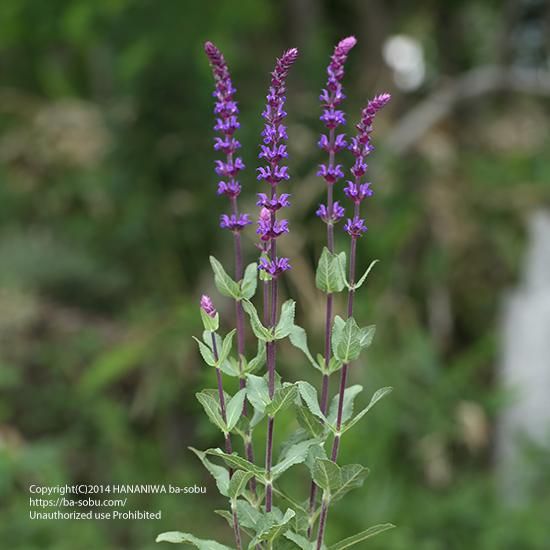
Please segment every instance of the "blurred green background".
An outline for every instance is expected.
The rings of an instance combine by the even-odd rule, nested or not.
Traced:
[[[215,197],[212,142],[212,79],[201,45],[210,38],[224,51],[238,89],[244,161],[243,204],[254,213],[256,153],[261,129],[260,113],[273,60],[285,47],[298,46],[302,55],[289,81],[288,102],[293,204],[292,233],[283,244],[295,267],[286,279],[284,293],[298,299],[300,322],[312,325],[316,350],[321,347],[323,304],[311,277],[325,234],[314,213],[325,187],[313,174],[321,156],[316,147],[320,127],[318,95],[335,41],[354,33],[360,42],[351,56],[345,80],[348,120],[354,123],[367,97],[388,89],[395,100],[378,118],[370,172],[376,193],[367,205],[369,232],[360,242],[360,262],[381,259],[357,302],[357,318],[378,324],[377,337],[366,362],[354,366],[352,378],[370,393],[383,384],[396,389],[342,445],[342,462],[360,462],[372,468],[370,480],[331,511],[327,537],[332,542],[383,520],[400,526],[367,545],[371,549],[402,550],[542,550],[550,548],[550,457],[540,447],[526,445],[535,481],[519,504],[507,505],[501,496],[495,466],[495,430],[499,415],[512,398],[498,387],[499,319],[504,296],[519,280],[526,244],[526,221],[533,210],[550,203],[549,89],[522,90],[515,78],[466,98],[471,83],[492,75],[491,65],[548,71],[550,8],[545,0],[417,0],[284,0],[213,0],[209,2],[126,0],[1,0],[0,15],[0,548],[29,550],[152,549],[158,532],[178,529],[230,543],[231,531],[211,510],[223,506],[213,483],[186,446],[205,448],[221,445],[219,435],[200,410],[193,393],[215,381],[201,363],[190,336],[201,331],[197,305],[200,292],[212,292],[228,328],[232,318],[232,305],[215,294],[207,255],[230,261],[231,236],[216,226],[226,201]],[[79,483],[167,483],[208,485],[208,496],[130,496],[132,508],[163,509],[163,521],[76,522],[28,520],[28,484]],[[281,354],[281,370],[287,378],[319,381],[300,355],[290,348]],[[450,93],[449,106],[433,124],[426,124],[441,93]],[[247,260],[255,259],[254,230],[244,237]],[[308,484],[298,466],[291,482],[306,494]]]

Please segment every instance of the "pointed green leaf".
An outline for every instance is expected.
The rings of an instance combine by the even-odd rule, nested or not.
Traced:
[[[316,438],[320,438],[324,436],[326,431],[324,425],[320,419],[312,414],[308,407],[303,405],[296,408],[297,416],[297,420],[301,427],[305,429],[310,437]]]
[[[342,423],[345,423],[353,415],[353,404],[356,397],[364,388],[360,385],[354,385],[345,389],[343,402],[342,417]],[[332,399],[329,411],[328,418],[329,423],[336,426],[339,400],[339,393]]]
[[[264,341],[258,341],[258,346],[257,355],[251,359],[243,370],[245,374],[253,372],[260,368],[265,364],[266,360],[266,347]]]
[[[237,502],[237,515],[240,523],[242,527],[254,529],[255,530],[257,524],[262,513],[252,506],[245,500],[239,499]]]
[[[277,413],[291,405],[295,400],[298,394],[297,387],[293,384],[285,383],[282,388],[276,391],[271,402],[265,407],[265,413],[270,416],[275,416]]]
[[[213,396],[212,394],[203,390],[195,395],[203,407],[208,417],[222,432],[227,433],[228,431],[227,427],[221,415],[220,406],[217,400]]]
[[[199,347],[200,354],[207,365],[215,367],[217,363],[211,350],[207,345],[194,336],[192,338],[196,341]]]
[[[330,496],[342,483],[341,470],[339,466],[330,460],[326,459],[317,459],[313,467],[312,476],[314,481],[318,486],[326,491]]]
[[[336,330],[336,317],[335,320],[335,329],[333,332],[332,344],[334,356],[343,363],[348,363],[356,359],[359,355],[361,351],[360,341],[361,335],[361,331],[353,317],[349,317],[345,322],[344,325],[341,329]]]
[[[232,357],[228,357],[227,360],[220,364],[219,369],[225,374],[232,377],[240,377],[239,367],[238,363],[236,359]]]
[[[258,275],[258,268],[257,263],[251,263],[245,268],[243,279],[241,283],[241,296],[245,299],[249,300],[255,295],[257,287]]]
[[[217,288],[222,295],[236,299],[241,299],[241,294],[239,285],[227,274],[222,265],[214,256],[210,256],[210,261],[214,274],[215,283]]]
[[[310,352],[307,341],[307,334],[305,330],[301,327],[297,325],[294,325],[289,335],[290,343],[295,347],[301,350],[305,355],[314,368],[323,371],[322,366],[325,363],[318,364],[313,357]]]
[[[259,543],[264,541],[270,543],[287,531],[291,520],[295,517],[295,512],[291,509],[287,509],[283,517],[282,517],[274,511],[263,514],[260,518],[257,525],[257,533],[255,538],[249,543],[249,549],[253,548]]]
[[[322,412],[319,405],[317,395],[317,391],[312,385],[307,382],[303,381],[296,382],[297,383],[300,396],[307,406],[312,414],[319,418],[325,422],[326,418]]]
[[[353,464],[349,465],[341,466],[341,485],[335,489],[331,496],[331,502],[334,502],[342,498],[346,493],[355,488],[361,487],[369,473],[369,469],[357,464]]]
[[[353,285],[353,289],[357,290],[358,289],[362,286],[368,276],[370,272],[374,266],[380,260],[373,260],[365,272],[357,282]]]
[[[306,459],[305,463],[310,472],[312,473],[314,467],[317,460],[322,459],[329,460],[325,449],[322,444],[318,443],[311,446],[308,451],[308,455]]]
[[[160,533],[156,538],[156,542],[183,543],[192,544],[200,550],[232,550],[231,548],[211,540],[205,540],[199,539],[190,534],[176,531]]]
[[[328,550],[343,550],[359,543],[367,539],[377,535],[387,530],[391,529],[395,527],[395,525],[389,523],[377,525],[357,534],[347,538],[329,547]]]
[[[235,499],[241,495],[244,491],[247,484],[254,475],[250,472],[246,472],[242,470],[238,470],[233,473],[229,483],[228,496],[231,499]]]
[[[226,408],[226,414],[227,430],[231,431],[235,426],[242,415],[244,402],[246,395],[246,389],[243,388],[236,393],[228,402]]]
[[[213,463],[207,459],[205,453],[192,447],[188,447],[199,459],[205,467],[215,479],[218,490],[222,496],[228,496],[229,480],[229,473],[227,469],[222,466]]]
[[[262,324],[260,320],[257,312],[254,306],[251,302],[247,300],[242,301],[243,308],[248,315],[250,319],[252,331],[257,338],[265,342],[273,341],[274,337],[270,329],[269,329]]]
[[[283,458],[272,468],[272,478],[275,479],[292,466],[304,462],[306,458],[310,447],[318,441],[315,440],[308,440],[296,444],[290,447]]]
[[[394,389],[391,387],[385,387],[376,391],[367,407],[366,407],[361,411],[350,421],[345,425],[341,431],[343,433],[350,429],[381,399],[391,392]]]
[[[340,256],[332,253],[325,246],[319,260],[315,279],[317,288],[328,294],[336,292],[341,292],[345,286],[345,281],[342,276],[340,265],[342,254],[343,254],[345,258],[345,253],[341,253]]]
[[[200,312],[203,325],[205,330],[209,332],[214,332],[218,330],[219,326],[219,315],[217,312],[213,318],[205,312],[201,307]]]
[[[281,310],[281,314],[278,322],[275,328],[274,335],[275,339],[279,340],[287,337],[291,332],[294,326],[295,308],[295,300],[288,300],[283,303]]]
[[[285,537],[293,542],[302,550],[315,550],[315,543],[309,540],[305,537],[294,532],[289,530],[284,533]]]
[[[366,348],[370,346],[374,338],[375,333],[376,329],[375,325],[370,325],[360,329],[360,344],[361,348]]]
[[[231,351],[232,347],[233,338],[237,330],[233,329],[226,336],[223,340],[222,346],[219,355],[218,363],[223,364],[227,359]]]
[[[261,413],[265,413],[266,406],[270,403],[268,384],[264,377],[249,374],[247,377],[247,383],[246,387],[247,391],[247,398],[253,407]]]
[[[218,448],[214,449],[208,449],[205,454],[219,457],[223,459],[230,467],[252,473],[255,476],[263,483],[265,483],[265,471],[261,468],[252,464],[235,453],[229,455]]]

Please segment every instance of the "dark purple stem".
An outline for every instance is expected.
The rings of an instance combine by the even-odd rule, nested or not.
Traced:
[[[232,509],[233,527],[236,544],[237,546],[237,550],[242,550],[242,546],[240,528],[237,513],[236,507],[232,505]]]

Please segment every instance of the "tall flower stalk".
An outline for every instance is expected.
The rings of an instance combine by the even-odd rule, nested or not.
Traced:
[[[347,146],[345,133],[336,133],[338,127],[345,124],[345,114],[339,107],[345,98],[342,83],[344,72],[344,65],[349,53],[356,43],[355,37],[351,36],[343,39],[336,45],[327,70],[328,77],[326,87],[321,91],[320,100],[324,110],[320,118],[327,129],[328,134],[323,133],[318,143],[319,148],[328,153],[328,160],[326,164],[321,164],[317,175],[323,177],[326,183],[327,197],[326,204],[321,204],[315,214],[326,224],[327,238],[327,247],[330,253],[334,253],[334,225],[344,217],[344,209],[338,202],[333,200],[333,190],[335,183],[344,177],[341,164],[336,164],[336,154]],[[329,388],[329,364],[331,356],[331,329],[333,321],[333,292],[328,292],[326,298],[324,347],[325,369],[322,379],[321,402],[321,411],[326,415],[328,406]],[[311,535],[312,526],[311,522],[316,503],[317,485],[312,481],[310,489],[309,506],[310,523],[307,536]]]
[[[262,241],[266,242],[267,257],[261,256],[259,268],[270,276],[270,296],[268,306],[269,313],[264,317],[272,330],[276,327],[278,316],[278,277],[291,267],[288,258],[278,257],[276,239],[288,231],[288,221],[284,219],[277,220],[277,211],[289,205],[288,199],[289,195],[285,193],[277,195],[277,188],[280,183],[289,179],[288,167],[280,164],[288,156],[286,144],[288,138],[286,127],[283,122],[287,114],[284,110],[286,98],[286,80],[290,69],[298,57],[298,50],[294,48],[286,51],[277,61],[271,77],[266,106],[262,114],[265,124],[262,134],[263,143],[258,157],[266,162],[265,166],[258,168],[258,180],[265,181],[270,187],[269,194],[258,193],[258,204],[263,210],[264,216],[260,216],[257,231]],[[271,475],[273,452],[274,415],[268,415],[268,423],[265,462],[266,482],[265,511],[270,512],[272,508],[272,494],[273,488]],[[273,399],[275,392],[276,358],[276,340],[266,342],[269,399]]]
[[[376,113],[390,101],[390,94],[384,93],[373,98],[362,111],[360,121],[357,125],[357,134],[352,140],[349,148],[356,159],[350,171],[353,176],[353,180],[348,181],[344,192],[353,204],[353,218],[348,218],[344,228],[350,237],[350,251],[347,314],[348,319],[353,319],[353,311],[356,277],[357,241],[367,230],[364,219],[360,217],[360,205],[365,198],[372,195],[371,183],[363,180],[368,168],[366,158],[373,150],[370,136],[373,130],[373,123]],[[336,463],[340,446],[344,403],[348,377],[349,363],[345,362],[342,367],[340,380],[335,430],[331,454],[331,461]],[[323,544],[329,505],[329,500],[323,494],[319,524],[316,549],[321,550]]]
[[[159,534],[157,542],[186,543],[201,549],[240,550],[244,547],[267,550],[282,548],[323,549],[329,505],[362,484],[369,470],[359,464],[340,465],[336,464],[341,435],[351,429],[392,388],[382,388],[375,393],[366,407],[354,415],[353,401],[363,389],[357,385],[347,388],[348,367],[372,342],[374,327],[360,327],[352,316],[355,291],[364,283],[370,268],[356,281],[357,241],[366,229],[359,205],[371,192],[369,183],[363,181],[367,168],[365,160],[372,149],[370,137],[374,115],[389,99],[388,95],[376,96],[365,108],[350,148],[355,160],[345,192],[353,204],[353,214],[344,226],[351,239],[348,271],[345,252],[336,253],[334,245],[334,225],[345,215],[342,206],[333,200],[333,185],[343,177],[342,165],[336,163],[336,154],[346,146],[345,136],[336,130],[346,121],[339,107],[344,98],[342,89],[343,65],[356,40],[349,36],[336,46],[328,70],[328,83],[321,95],[324,111],[321,118],[328,131],[318,143],[328,154],[328,161],[318,169],[327,186],[327,203],[319,206],[318,214],[327,225],[327,245],[320,256],[315,278],[316,287],[327,295],[324,354],[314,358],[308,347],[306,330],[295,323],[295,300],[289,299],[279,305],[279,278],[291,267],[289,259],[278,255],[277,239],[289,231],[289,223],[279,212],[290,206],[289,193],[279,191],[280,184],[288,180],[286,114],[285,109],[287,76],[298,55],[297,49],[286,50],[276,62],[269,85],[259,157],[263,161],[257,177],[269,186],[267,191],[258,193],[257,204],[260,208],[256,232],[259,238],[260,259],[243,269],[240,235],[251,219],[239,211],[237,201],[241,188],[237,178],[244,165],[236,153],[240,146],[234,135],[239,126],[233,86],[223,56],[212,43],[205,46],[216,80],[216,149],[224,153],[225,159],[216,161],[216,171],[221,177],[217,191],[230,199],[231,211],[221,216],[220,225],[233,232],[235,247],[235,280],[215,257],[210,257],[216,287],[220,294],[235,300],[236,328],[221,337],[219,316],[210,297],[202,296],[200,311],[204,329],[201,339],[194,336],[205,364],[216,369],[217,388],[200,390],[196,395],[208,418],[223,434],[226,448],[191,449],[215,479],[218,490],[229,502],[229,510],[216,511],[229,523],[234,535],[234,546],[226,546],[211,540],[200,539],[189,533],[175,531]],[[277,341],[285,339],[303,352],[308,362],[323,375],[320,403],[316,388],[304,380],[283,381],[277,372]],[[291,467],[300,467],[311,476],[310,503],[301,504],[302,499],[285,493],[278,480]],[[275,418],[289,408],[300,426],[282,445],[275,461],[274,436]],[[253,431],[262,421],[266,427],[265,460],[263,467],[253,461],[251,444]],[[333,548],[348,548],[393,527],[387,523],[368,528],[337,543]],[[257,343],[257,355],[250,359],[244,355],[244,310]],[[345,319],[333,312],[332,294],[343,290],[349,288],[347,315]],[[341,375],[339,391],[329,404],[329,376],[340,369]],[[240,388],[233,396],[224,391],[223,376],[238,377]],[[238,435],[245,440],[246,457],[241,457],[232,444],[231,435]],[[263,313],[259,313],[254,302],[259,280],[262,286]],[[309,540],[318,517],[319,521],[316,541]],[[327,446],[331,432],[333,436],[331,455],[327,455]],[[233,336],[237,335],[237,358],[233,353]],[[317,507],[317,488],[322,491],[321,504]],[[252,414],[246,415],[245,398]],[[266,490],[257,491],[253,481]],[[258,372],[266,364],[266,373]]]
[[[239,112],[237,103],[234,98],[236,90],[233,85],[229,70],[223,55],[213,43],[208,41],[204,46],[205,52],[209,59],[216,85],[213,94],[215,102],[214,112],[216,119],[214,130],[221,135],[215,137],[214,144],[214,149],[225,155],[225,160],[215,160],[215,171],[222,179],[218,183],[217,195],[224,195],[230,200],[231,214],[222,214],[220,220],[220,227],[232,231],[234,243],[234,272],[236,281],[240,281],[243,276],[243,259],[241,237],[241,231],[248,225],[252,223],[248,214],[240,214],[238,204],[238,198],[241,192],[241,186],[237,178],[240,171],[245,168],[242,158],[236,155],[242,144],[235,137],[235,133],[240,126],[237,116]],[[240,389],[245,388],[246,382],[243,372],[242,362],[245,351],[244,314],[241,300],[234,299],[236,325],[239,378]],[[254,463],[254,453],[251,438],[248,433],[245,437],[245,450],[248,461]],[[254,493],[256,489],[256,482],[254,477],[250,482]],[[243,406],[243,415],[247,414],[246,400]]]

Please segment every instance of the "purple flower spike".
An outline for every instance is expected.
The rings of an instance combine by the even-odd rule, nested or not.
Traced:
[[[363,219],[359,218],[359,217],[355,215],[353,219],[348,219],[345,225],[344,224],[344,229],[351,237],[356,238],[361,237],[363,233],[367,231],[367,228]]]
[[[264,257],[263,256],[260,260],[258,268],[266,272],[273,277],[277,277],[278,275],[292,268],[291,267],[288,258],[280,257],[275,258],[273,261]]]
[[[284,233],[288,233],[289,230],[288,225],[288,221],[284,219],[277,221],[277,220],[272,223],[270,218],[267,222],[261,217],[258,221],[258,227],[256,232],[259,234],[262,241],[268,241],[277,238]]]
[[[277,60],[275,68],[271,76],[271,81],[267,97],[267,103],[262,115],[265,121],[265,126],[262,133],[263,141],[259,158],[267,161],[268,166],[258,168],[258,180],[264,180],[273,186],[290,177],[286,166],[279,166],[280,161],[288,156],[286,146],[283,142],[287,140],[287,133],[283,121],[286,116],[284,109],[286,85],[286,79],[292,64],[296,61],[298,54],[298,49],[289,49]]]
[[[333,129],[340,125],[346,124],[343,113],[336,108],[341,104],[345,97],[341,83],[344,75],[344,65],[347,59],[349,53],[356,43],[355,37],[351,36],[340,41],[336,46],[327,69],[328,78],[326,88],[321,91],[320,100],[325,108],[324,112],[321,119],[329,129]]]
[[[343,207],[337,201],[333,203],[332,209],[332,213],[330,215],[326,205],[321,204],[315,214],[322,219],[326,223],[330,223],[334,224],[341,220],[345,216],[345,211]]]
[[[215,81],[215,90],[213,94],[215,101],[214,113],[216,117],[214,130],[221,135],[214,138],[214,149],[226,155],[225,160],[215,160],[215,171],[223,180],[218,182],[217,194],[226,196],[231,200],[233,212],[231,216],[225,215],[221,218],[220,226],[235,231],[241,231],[249,222],[246,214],[240,215],[238,211],[237,199],[241,191],[241,186],[237,180],[238,175],[245,167],[241,158],[234,155],[241,146],[240,142],[233,135],[240,126],[237,117],[239,112],[237,103],[234,98],[235,91],[228,68],[223,55],[217,47],[211,42],[206,42],[204,46],[205,52],[209,59]]]
[[[200,301],[200,307],[206,314],[212,318],[214,318],[215,317],[217,312],[210,297],[207,295],[202,295]]]
[[[246,226],[253,222],[249,219],[249,214],[239,214],[241,215],[231,214],[233,215],[222,214],[220,217],[220,227],[224,229],[228,229],[235,232],[239,232],[243,230]]]

